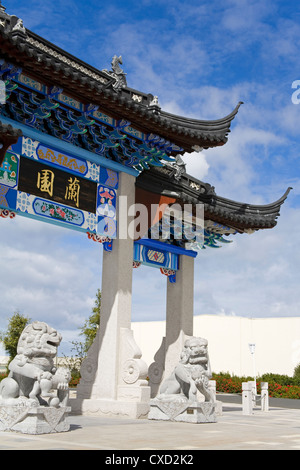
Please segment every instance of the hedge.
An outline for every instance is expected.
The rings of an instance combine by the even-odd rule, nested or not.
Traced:
[[[283,398],[300,399],[300,380],[296,378],[283,375],[273,374],[264,374],[260,377],[257,377],[257,393],[260,394],[260,382],[268,382],[269,397]],[[242,394],[242,382],[253,381],[254,377],[238,377],[234,375],[232,376],[228,373],[213,373],[212,379],[216,381],[216,388],[217,392]],[[70,387],[76,387],[81,379],[77,374],[72,374],[72,378],[70,382]],[[8,375],[4,373],[0,373],[0,381]]]
[[[5,373],[0,373],[0,383],[2,379],[3,380],[6,376],[7,378],[7,374]]]
[[[300,399],[300,390],[299,379],[297,379],[283,375],[273,374],[263,374],[262,376],[256,378],[257,386],[257,393],[261,394],[260,385],[261,382],[268,382],[269,397]],[[242,382],[254,381],[254,377],[242,377],[232,376],[228,373],[218,373],[220,374],[213,373],[212,379],[216,381],[216,388],[217,392],[228,393],[235,393],[242,394]]]

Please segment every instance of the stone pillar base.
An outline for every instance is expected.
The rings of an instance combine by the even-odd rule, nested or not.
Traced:
[[[196,423],[212,423],[217,422],[215,410],[217,404],[209,402],[200,402],[178,401],[156,398],[151,400],[150,401],[150,411],[147,419],[160,420],[166,420],[179,422]]]
[[[20,432],[26,434],[32,434],[36,435],[41,434],[45,434],[69,431],[70,427],[67,417],[72,408],[68,407],[53,407],[39,406],[35,407],[15,405],[2,405],[0,408],[0,431],[11,431]]]
[[[116,391],[115,396],[105,396],[101,387],[101,379],[104,380],[106,370],[105,365],[101,364],[101,373],[98,373],[98,383],[95,379],[97,368],[96,356],[97,348],[97,343],[91,347],[87,359],[83,362],[81,370],[82,379],[77,388],[77,394],[75,399],[69,399],[73,414],[82,414],[100,416],[123,416],[129,418],[146,418],[149,411],[150,388],[146,379],[148,370],[146,363],[141,359],[142,353],[135,342],[132,330],[128,328],[120,328],[119,332],[118,351],[118,373],[114,379]]]
[[[133,419],[147,418],[149,411],[149,402],[134,402],[104,399],[83,399],[77,398],[75,399],[70,399],[69,402],[72,410],[72,414],[79,415],[106,417],[121,417]]]

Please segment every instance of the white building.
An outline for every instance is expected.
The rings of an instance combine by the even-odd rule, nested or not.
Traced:
[[[194,317],[194,335],[203,337],[208,340],[211,365],[213,372],[228,372],[238,376],[253,375],[255,369],[257,375],[265,373],[275,373],[293,376],[294,369],[300,362],[300,317],[264,318],[248,318],[236,316],[216,315],[199,315]],[[165,321],[150,321],[148,322],[132,322],[132,328],[136,342],[141,349],[143,360],[150,366],[165,334]],[[8,358],[7,356],[0,356],[0,373],[5,371]],[[249,349],[249,343],[255,343],[255,352],[253,358]]]
[[[208,339],[211,365],[213,372],[227,372],[240,376],[254,374],[254,367],[257,374],[270,373],[276,373],[292,376],[295,368],[300,362],[300,317],[268,318],[258,318],[254,319],[236,316],[214,315],[199,315],[194,317],[194,336],[200,336]],[[135,340],[142,350],[144,361],[149,365],[153,362],[154,355],[160,346],[162,338],[165,334],[165,321],[159,321],[151,322],[132,322]],[[249,343],[255,343],[255,352],[253,357],[249,349]]]

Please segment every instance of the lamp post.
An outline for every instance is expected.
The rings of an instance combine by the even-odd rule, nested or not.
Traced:
[[[256,344],[254,343],[249,343],[249,349],[252,356],[253,366],[254,381],[255,385],[255,398],[257,394],[256,376],[255,360],[254,356]]]

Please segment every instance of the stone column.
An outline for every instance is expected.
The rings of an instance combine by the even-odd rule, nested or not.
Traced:
[[[154,361],[149,368],[149,383],[151,387],[151,397],[156,396],[162,381],[169,376],[180,359],[180,357],[186,337],[193,335],[193,320],[194,298],[194,258],[186,255],[181,255],[179,262],[179,269],[176,273],[176,283],[167,282],[166,322],[166,335],[163,339],[161,346],[154,357]]]
[[[167,377],[172,371],[179,360],[180,356],[186,336],[193,336],[193,321],[194,299],[194,258],[185,255],[181,255],[179,269],[176,274],[176,283],[167,282],[167,289],[166,318],[166,341],[165,345],[166,351],[164,376]]]
[[[119,353],[119,336],[120,328],[130,328],[131,324],[131,306],[133,246],[132,242],[129,238],[122,240],[118,239],[113,241],[113,248],[112,252],[103,251],[102,283],[101,296],[101,315],[100,319],[101,323],[99,338],[101,346],[98,355],[98,370],[95,382],[93,388],[92,397],[99,398],[117,399],[117,384]]]
[[[82,379],[78,389],[77,409],[80,405],[80,411],[92,413],[110,415],[121,415],[133,417],[138,417],[148,412],[148,403],[150,395],[150,390],[145,379],[147,375],[147,368],[141,359],[141,352],[135,343],[130,329],[131,325],[132,268],[133,264],[133,239],[128,236],[127,229],[127,210],[135,201],[135,177],[121,172],[118,193],[119,216],[118,221],[118,238],[113,241],[113,247],[111,252],[103,251],[103,259],[101,301],[100,328],[97,336],[81,369]],[[141,398],[143,395],[143,401],[147,401],[147,407],[143,406],[141,411],[137,405]],[[144,389],[145,385],[149,390],[148,399]],[[122,398],[118,397],[120,387],[122,391]],[[143,393],[137,393],[136,387],[140,392],[143,388]]]

